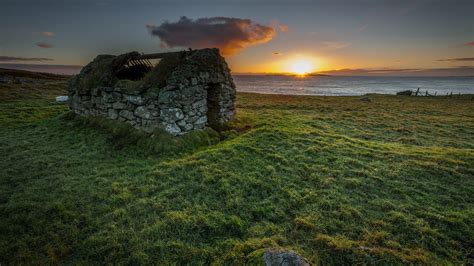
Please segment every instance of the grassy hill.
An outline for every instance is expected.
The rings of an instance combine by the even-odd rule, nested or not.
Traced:
[[[21,70],[9,69],[0,68],[0,80],[2,77],[17,78],[21,79],[20,84],[6,83],[0,83],[0,101],[4,102],[11,101],[15,101],[31,99],[43,99],[47,98],[51,99],[59,95],[67,95],[66,88],[69,76],[46,73],[33,72]]]
[[[15,88],[8,88],[9,92],[0,95],[0,264],[98,263],[149,264],[183,263],[208,264],[240,264],[261,262],[262,251],[269,247],[282,247],[295,250],[315,264],[468,264],[474,262],[474,104],[469,97],[412,97],[371,95],[368,102],[360,97],[320,97],[264,95],[239,93],[237,100],[238,114],[230,129],[218,135],[212,131],[189,134],[181,138],[173,138],[158,132],[151,138],[125,127],[101,120],[80,118],[69,114],[65,106],[52,102],[53,95],[64,94],[65,83],[41,86],[15,94]]]
[[[63,75],[59,75],[50,73],[34,72],[24,70],[12,69],[0,68],[0,76],[8,75],[9,76],[28,78],[34,79],[53,80],[62,80],[67,79],[71,76]]]

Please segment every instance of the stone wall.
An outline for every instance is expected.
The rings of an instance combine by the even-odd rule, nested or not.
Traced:
[[[145,88],[123,88],[116,86],[124,83],[119,81],[113,86],[97,86],[90,88],[79,88],[79,84],[85,83],[77,79],[72,81],[70,87],[70,107],[76,114],[83,115],[99,116],[128,123],[137,128],[150,132],[157,128],[162,128],[174,135],[181,135],[193,130],[204,129],[207,125],[215,128],[232,119],[235,113],[234,101],[235,97],[235,87],[230,72],[224,60],[219,54],[218,49],[203,49],[190,52],[184,55],[177,65],[167,74],[166,78],[160,77],[160,80],[166,80],[159,85],[151,83]],[[94,72],[85,66],[85,74]]]

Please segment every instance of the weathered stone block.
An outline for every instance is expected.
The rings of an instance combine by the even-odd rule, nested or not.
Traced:
[[[160,118],[165,121],[175,122],[184,118],[184,115],[181,109],[175,108],[166,108],[168,109],[164,109],[160,110]]]
[[[123,110],[119,112],[120,117],[122,117],[128,120],[129,120],[133,119],[134,115],[133,117],[133,113],[127,110]]]
[[[117,102],[113,103],[113,108],[116,109],[124,109],[128,106],[124,103],[122,102]]]
[[[108,103],[113,103],[115,101],[112,95],[113,94],[108,93],[104,93],[106,94],[103,94],[102,99],[103,102]]]
[[[118,114],[119,115],[117,110],[113,109],[108,109],[108,116],[110,119],[114,119],[114,120],[118,118]]]
[[[177,134],[181,133],[181,129],[179,127],[176,123],[168,123],[170,124],[165,124],[165,130],[171,134],[175,135],[179,135]]]
[[[184,127],[186,125],[186,121],[185,120],[181,120],[176,123],[181,127]]]
[[[136,108],[134,112],[135,116],[136,116],[147,119],[151,118],[151,116],[152,116],[150,112],[147,108],[143,106],[140,106]]]
[[[310,265],[307,259],[301,256],[293,251],[289,250],[275,249],[268,249],[264,252],[263,257],[263,261],[265,265],[266,266],[282,265],[286,265],[291,266],[289,265],[300,266],[308,266]]]
[[[201,116],[203,117],[199,117],[195,122],[195,124],[206,124],[207,120],[207,117],[205,116]]]
[[[193,129],[193,125],[191,124],[187,124],[185,125],[184,126],[184,131],[189,131]]]
[[[206,99],[202,99],[202,100],[197,101],[192,104],[192,107],[195,109],[197,109],[204,106],[207,106],[207,101]]]
[[[164,91],[159,94],[158,102],[164,104],[170,103],[175,100],[173,99],[176,97],[176,93],[173,91]]]
[[[141,96],[131,95],[130,94],[127,98],[128,101],[136,105],[143,105],[145,103],[145,99]]]

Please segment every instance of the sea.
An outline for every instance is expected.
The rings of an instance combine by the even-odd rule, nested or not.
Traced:
[[[416,91],[419,87],[421,93],[425,94],[427,90],[430,95],[463,94],[474,94],[474,77],[367,77],[355,76],[351,77],[343,76],[307,76],[303,77],[280,75],[244,75],[240,74],[233,76],[238,91],[243,92],[251,92],[267,94],[310,95],[341,96],[354,96],[374,93],[381,94],[395,94],[400,91],[407,90],[411,90]]]

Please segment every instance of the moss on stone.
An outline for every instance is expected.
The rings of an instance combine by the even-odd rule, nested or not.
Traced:
[[[161,59],[156,67],[154,68],[142,79],[145,87],[149,88],[153,87],[158,88],[164,87],[166,84],[166,80],[169,76],[174,70],[182,61],[184,56],[180,52],[175,54],[171,54]]]
[[[142,92],[145,88],[142,80],[133,81],[131,80],[124,79],[122,80],[118,80],[113,87],[122,89],[125,92],[129,94],[138,94]]]
[[[110,67],[115,57],[116,56],[110,55],[99,55],[90,63],[83,68],[80,73],[73,78],[70,82],[70,88],[72,89],[76,88],[79,94],[89,94],[90,90],[95,87],[102,86],[108,86],[112,84],[115,80],[112,69]]]
[[[166,79],[182,61],[184,54],[178,53],[169,55],[161,59],[158,65],[149,72],[140,80],[131,80],[117,77],[117,73],[120,72],[120,68],[124,66],[129,59],[139,55],[136,51],[117,56],[109,55],[100,55],[82,69],[80,73],[71,80],[70,85],[70,89],[78,91],[80,95],[85,95],[89,94],[92,88],[103,86],[107,87],[112,86],[123,89],[128,93],[133,94],[138,94],[152,88],[154,94],[158,93],[159,88],[166,86]]]
[[[103,86],[114,86],[119,80],[117,73],[122,66],[124,66],[129,59],[140,54],[137,52],[131,52],[117,56],[109,55],[100,55],[82,69],[80,73],[71,80],[71,88],[76,88],[80,94],[88,94],[92,88]],[[130,88],[134,90],[140,87],[138,83],[127,83],[125,88]]]

